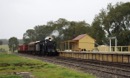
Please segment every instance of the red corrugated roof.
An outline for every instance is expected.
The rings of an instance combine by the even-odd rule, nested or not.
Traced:
[[[79,40],[84,37],[86,36],[86,34],[82,34],[78,36],[73,39],[74,40]]]

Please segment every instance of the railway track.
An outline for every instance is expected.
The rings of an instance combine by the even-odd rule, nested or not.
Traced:
[[[121,68],[113,66],[102,65],[93,63],[91,63],[84,61],[76,59],[70,59],[59,57],[40,57],[31,55],[23,54],[18,54],[18,55],[26,57],[34,58],[47,62],[61,65],[67,67],[72,68],[83,71],[84,72],[90,73],[97,76],[99,78],[130,78],[130,71],[129,69]]]
[[[130,74],[129,76],[130,70],[125,69],[116,67],[102,65],[96,64],[85,62],[80,61],[79,63],[79,59],[77,62],[76,58],[74,62],[74,60],[71,60],[60,58],[60,61],[57,62],[61,63],[62,61],[62,63],[76,67],[80,67],[83,71],[86,71],[87,68],[87,70],[90,69],[88,70],[100,71],[102,73],[110,74],[111,76],[107,78],[115,78],[115,77],[117,78],[121,77],[119,78],[130,78]],[[57,60],[56,58],[55,60]],[[100,75],[101,77],[101,74]],[[113,77],[112,76],[113,74]],[[104,78],[104,75],[103,77]],[[105,77],[106,78],[108,77]]]

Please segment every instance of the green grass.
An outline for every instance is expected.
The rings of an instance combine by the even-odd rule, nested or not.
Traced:
[[[17,75],[0,75],[0,78],[23,78]]]
[[[29,72],[33,75],[34,75],[35,78],[94,78],[96,77],[85,73],[74,71],[76,70],[68,69],[63,67],[48,63],[40,61],[40,60],[33,59],[29,58],[21,57],[16,55],[10,54],[0,54],[0,78],[20,78],[19,76],[10,74],[8,73],[19,72]]]

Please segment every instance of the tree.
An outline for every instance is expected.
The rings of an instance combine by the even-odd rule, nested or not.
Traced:
[[[124,3],[120,3],[122,2],[118,3],[115,5],[110,4],[108,5],[106,10],[103,9],[95,18],[92,25],[92,28],[94,32],[92,34],[96,39],[99,44],[104,44],[108,42],[106,42],[109,36],[110,37],[114,37],[112,36],[116,37],[118,41],[118,45],[129,45],[128,42],[125,42],[126,40],[129,41],[130,39],[130,37],[128,36],[127,36],[130,30],[130,8],[129,10],[130,6],[130,2]],[[114,43],[111,44],[114,45]]]
[[[100,45],[104,44],[105,37],[105,33],[102,27],[101,22],[101,17],[99,16],[97,16],[94,20],[92,24],[92,29],[91,27],[92,32],[91,30],[91,36],[95,39],[97,44]]]
[[[71,21],[69,25],[68,29],[63,30],[66,32],[64,32],[65,38],[65,40],[69,40],[72,39],[81,34],[87,34],[85,33],[89,34],[91,32],[90,27],[91,26],[84,21],[74,22],[76,21]]]
[[[4,44],[3,43],[1,39],[0,41],[0,45]]]
[[[15,52],[13,51],[17,50],[18,46],[19,43],[17,38],[15,37],[11,37],[9,40],[9,44],[8,44],[10,51],[11,51]]]
[[[23,34],[23,40],[25,44],[29,44],[28,43],[36,40],[36,35],[35,30],[31,29],[29,29],[26,31],[27,32]]]
[[[118,36],[117,36],[119,40],[118,41],[118,45],[122,45],[126,46],[130,44],[130,30],[128,30],[120,32]]]
[[[127,36],[130,34],[128,34],[130,30],[129,31],[130,27],[130,8],[129,10],[130,6],[130,2],[127,3],[118,3],[114,6],[110,6],[112,7],[108,9],[109,11],[107,14],[107,15],[104,20],[103,25],[104,25],[104,29],[109,33],[108,36],[108,37],[111,36],[116,36],[118,40],[118,45],[129,45],[128,43],[130,42],[125,42],[126,40],[129,41],[130,39],[130,37]]]

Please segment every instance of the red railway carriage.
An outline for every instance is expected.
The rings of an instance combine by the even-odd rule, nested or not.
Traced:
[[[18,51],[20,54],[23,50],[21,49],[23,49],[23,45],[19,45],[18,47]]]
[[[24,45],[19,45],[18,48],[18,52],[21,53],[26,53],[28,50],[28,45],[26,45],[22,44]]]
[[[23,45],[23,52],[27,52],[28,50],[28,45]]]

